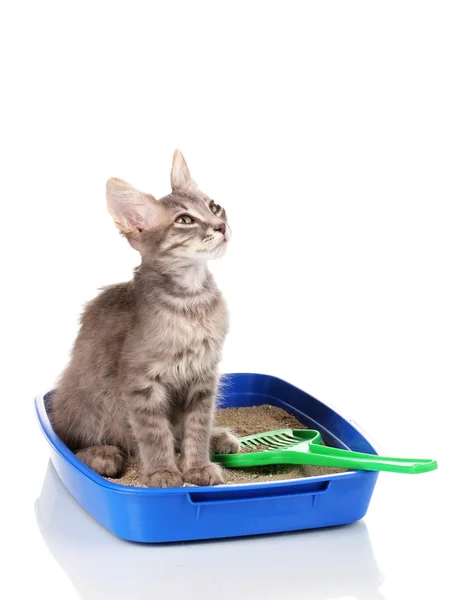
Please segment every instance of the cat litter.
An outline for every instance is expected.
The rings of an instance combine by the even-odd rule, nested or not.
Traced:
[[[297,418],[280,408],[270,405],[260,405],[262,406],[227,408],[217,410],[215,418],[215,425],[219,426],[230,427],[238,437],[253,434],[257,432],[284,428],[301,429],[306,428]],[[226,484],[237,484],[257,482],[264,482],[296,479],[339,472],[343,470],[330,467],[316,467],[305,465],[268,465],[246,469],[224,469],[224,479]],[[120,478],[106,478],[110,481],[129,486],[142,487],[139,461],[132,461]],[[184,487],[195,487],[190,484],[185,484]]]

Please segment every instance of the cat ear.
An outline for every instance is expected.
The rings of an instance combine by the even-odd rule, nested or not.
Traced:
[[[186,162],[180,150],[178,149],[174,151],[171,175],[171,185],[173,191],[182,191],[193,192],[198,189],[197,183],[192,178]]]
[[[159,203],[151,196],[136,189],[126,182],[117,178],[111,178],[107,181],[106,188],[106,194],[108,210],[113,218],[116,224],[121,231],[126,234],[141,230],[148,230],[157,222],[160,210]]]

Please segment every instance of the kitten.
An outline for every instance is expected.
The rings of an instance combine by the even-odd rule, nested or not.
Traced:
[[[228,430],[213,428],[213,416],[218,383],[218,365],[228,326],[226,306],[207,266],[207,261],[224,255],[231,233],[224,209],[199,190],[179,150],[174,153],[171,177],[172,193],[159,200],[134,188],[120,179],[109,179],[106,188],[108,209],[120,231],[141,255],[141,262],[131,281],[107,287],[85,309],[70,361],[51,400],[50,413],[56,433],[84,462],[101,475],[115,477],[122,472],[126,455],[138,454],[142,466],[143,484],[152,487],[180,486],[183,481],[199,485],[223,484],[220,466],[210,462],[210,452],[229,453],[239,451],[238,441]],[[175,463],[175,449],[181,453],[179,464]]]

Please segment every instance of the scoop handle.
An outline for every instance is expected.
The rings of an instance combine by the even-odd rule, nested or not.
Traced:
[[[314,455],[321,465],[360,470],[397,472],[398,473],[416,474],[431,471],[437,469],[437,462],[430,459],[417,459],[386,457],[340,449],[333,448],[316,444],[309,444],[309,452]]]

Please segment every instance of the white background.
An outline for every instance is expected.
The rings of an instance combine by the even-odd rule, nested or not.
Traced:
[[[72,598],[176,597],[180,594],[202,598],[348,598],[396,600],[457,597],[447,541],[456,541],[456,487],[457,315],[457,160],[458,156],[457,5],[453,2],[253,2],[79,2],[3,2],[0,9],[1,111],[2,407],[1,545],[7,554],[0,586],[13,586],[5,597]],[[181,148],[200,187],[227,208],[234,235],[226,258],[212,266],[231,308],[232,329],[225,348],[223,370],[264,372],[278,375],[352,416],[388,454],[437,458],[440,470],[419,476],[381,474],[367,517],[360,524],[335,530],[236,541],[161,548],[124,544],[103,530],[76,505],[47,466],[48,451],[34,420],[32,397],[50,386],[66,362],[82,305],[102,286],[129,278],[138,256],[117,233],[105,208],[104,188],[107,177],[118,176],[159,197],[169,192],[169,174],[174,147]]]

